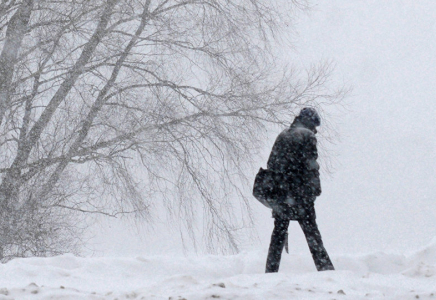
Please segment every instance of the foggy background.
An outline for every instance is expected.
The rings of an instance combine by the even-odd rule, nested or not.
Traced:
[[[325,167],[326,154],[333,167],[332,175],[323,170],[321,175],[323,194],[316,200],[317,220],[326,247],[332,258],[337,253],[362,253],[378,251],[406,253],[427,245],[436,237],[435,169],[436,62],[436,2],[420,0],[396,1],[326,0],[312,2],[315,6],[306,14],[300,14],[294,28],[289,33],[295,47],[289,50],[286,59],[291,63],[308,67],[321,60],[334,61],[335,69],[331,79],[333,84],[351,86],[353,89],[341,107],[324,107],[326,120],[339,135],[334,144],[324,141],[321,127],[319,141],[323,146],[320,164]],[[149,254],[190,253],[193,249],[183,247],[180,233],[162,216],[154,217],[154,225],[144,224],[135,229],[121,220],[103,220],[93,228],[85,254],[94,255],[119,255],[124,256]],[[252,206],[255,219],[255,237],[247,236],[241,240],[241,250],[267,251],[273,223],[270,212],[253,198]],[[289,230],[290,252],[309,254],[305,240],[297,222],[291,222]],[[266,141],[263,157],[253,169],[253,178],[258,167],[264,167],[274,140],[281,129],[277,129],[270,132],[270,140]]]

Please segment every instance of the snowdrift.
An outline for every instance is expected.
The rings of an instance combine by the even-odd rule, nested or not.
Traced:
[[[430,245],[408,256],[388,253],[374,253],[363,255],[331,255],[337,271],[316,272],[308,251],[306,255],[284,254],[282,260],[283,264],[279,274],[263,274],[266,252],[247,252],[232,256],[199,256],[189,257],[160,256],[127,258],[84,258],[68,255],[49,258],[38,258],[16,259],[0,266],[0,300],[7,299],[156,299],[174,300],[233,299],[430,299],[436,299],[436,238]]]

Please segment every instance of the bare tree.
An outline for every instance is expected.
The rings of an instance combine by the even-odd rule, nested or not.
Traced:
[[[155,200],[165,202],[170,212],[185,220],[188,227],[199,207],[211,241],[224,240],[234,251],[237,247],[233,234],[234,202],[229,199],[230,192],[238,190],[245,208],[249,210],[248,200],[235,182],[235,178],[244,178],[244,167],[262,141],[262,133],[268,123],[283,123],[300,105],[315,105],[319,99],[333,101],[339,95],[328,91],[325,82],[328,77],[325,66],[311,70],[305,75],[289,72],[275,66],[271,42],[280,32],[282,20],[288,17],[284,8],[277,9],[269,0],[84,0],[66,1],[2,0],[0,6],[0,169],[3,178],[0,187],[0,257],[4,260],[17,256],[50,255],[72,250],[60,246],[74,244],[74,229],[82,213],[98,213],[112,216],[125,213],[148,214]],[[302,3],[291,1],[288,8],[298,7]]]

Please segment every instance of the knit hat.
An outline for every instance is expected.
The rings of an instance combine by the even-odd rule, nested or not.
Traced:
[[[321,122],[320,118],[318,114],[314,108],[306,107],[301,110],[299,115],[298,118],[303,119],[309,121],[315,126],[320,126]]]

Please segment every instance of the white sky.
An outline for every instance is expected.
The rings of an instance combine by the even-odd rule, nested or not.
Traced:
[[[434,123],[436,111],[436,1],[350,1],[319,1],[311,14],[302,18],[298,26],[300,34],[299,53],[303,62],[322,58],[334,59],[336,65],[335,77],[337,82],[344,82],[353,86],[353,92],[346,102],[348,111],[339,118],[337,125],[342,140],[333,148],[337,156],[336,172],[333,177],[324,179],[324,194],[319,198],[317,207],[320,226],[326,243],[332,251],[345,251],[362,252],[374,250],[407,251],[428,243],[436,234],[436,171],[435,162],[436,128]]]
[[[319,226],[327,249],[331,256],[337,253],[365,253],[374,251],[407,252],[427,245],[436,235],[436,169],[435,165],[436,133],[436,0],[379,1],[359,0],[320,0],[311,2],[316,5],[310,13],[301,15],[296,25],[298,36],[293,39],[297,53],[289,51],[289,61],[305,65],[324,59],[334,61],[336,65],[333,80],[335,84],[345,84],[353,87],[353,91],[344,103],[346,108],[325,107],[331,114],[330,122],[334,123],[341,139],[329,148],[333,152],[335,172],[332,177],[322,173],[323,194],[317,200],[316,206]],[[157,232],[137,232],[117,223],[103,223],[95,241],[101,243],[93,249],[106,249],[95,254],[128,255],[146,252],[178,251],[179,235],[175,232]],[[263,249],[268,247],[273,222],[267,209],[255,202],[254,207],[259,240],[245,247]],[[299,225],[294,222],[290,227],[290,251],[309,253]],[[268,152],[278,132],[271,135]],[[262,166],[266,164],[266,160],[258,163]]]

